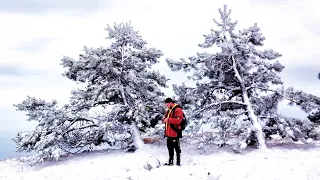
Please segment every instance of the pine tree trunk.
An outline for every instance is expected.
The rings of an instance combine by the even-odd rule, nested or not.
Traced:
[[[257,139],[258,144],[258,148],[262,149],[265,148],[266,148],[265,138],[264,137],[262,127],[258,120],[257,116],[254,113],[251,102],[249,100],[248,95],[246,90],[242,93],[243,95],[244,104],[245,103],[247,104],[246,109],[248,112],[248,117],[250,120],[253,126],[253,130]]]
[[[133,120],[131,123],[131,131],[133,138],[133,145],[134,145],[136,149],[142,148],[144,145],[143,141],[140,135],[140,133],[135,121]],[[125,89],[122,87],[120,87],[121,96],[122,96],[125,106],[129,106],[127,99],[125,95]],[[125,46],[122,46],[121,51],[122,56],[121,63],[122,63],[121,70],[121,75],[123,72],[123,66],[124,56]],[[119,84],[121,84],[120,75],[119,77]]]
[[[131,127],[132,125],[131,129],[132,127],[133,140],[135,145],[137,149],[142,148],[143,148],[144,144],[144,143],[141,137],[140,132],[135,122],[132,122]]]
[[[235,75],[238,80],[240,84],[243,97],[243,100],[246,105],[246,109],[248,112],[248,117],[250,120],[253,126],[253,130],[257,139],[258,144],[258,148],[262,149],[267,147],[266,146],[265,139],[263,134],[262,127],[258,120],[257,116],[255,114],[248,96],[247,90],[244,82],[237,69],[236,63],[234,57],[232,56],[233,65],[233,69],[235,73]]]

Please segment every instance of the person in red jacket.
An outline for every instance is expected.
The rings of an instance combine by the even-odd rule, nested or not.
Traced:
[[[163,121],[164,124],[165,122],[165,137],[167,137],[167,146],[169,154],[169,159],[168,163],[165,163],[165,165],[173,165],[174,154],[174,150],[176,153],[176,164],[180,166],[180,155],[181,153],[180,142],[179,138],[183,137],[181,131],[178,130],[182,128],[181,127],[180,124],[183,118],[183,112],[181,108],[170,98],[165,99],[165,104],[168,108],[165,114]]]

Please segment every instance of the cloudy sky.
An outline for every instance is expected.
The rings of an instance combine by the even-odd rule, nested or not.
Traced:
[[[265,47],[274,49],[283,55],[280,60],[286,67],[282,75],[286,84],[320,96],[320,81],[316,79],[320,68],[320,51],[318,50],[320,42],[320,16],[317,12],[320,8],[319,2],[315,0],[202,0],[195,1],[175,0],[137,0],[133,1],[127,0],[27,0],[0,0],[0,20],[1,24],[0,45],[0,135],[31,129],[34,124],[25,121],[24,113],[16,111],[12,105],[20,102],[25,99],[27,95],[34,96],[48,100],[55,99],[62,103],[68,102],[69,93],[75,83],[61,76],[63,69],[59,64],[61,59],[64,55],[76,58],[82,51],[83,46],[99,47],[107,44],[105,26],[117,22],[128,22],[130,19],[132,24],[148,42],[150,47],[156,47],[164,52],[163,60],[167,57],[175,59],[193,55],[201,50],[197,45],[203,41],[203,34],[207,34],[211,28],[215,27],[212,18],[219,18],[217,9],[221,7],[226,3],[232,10],[232,18],[239,21],[238,29],[245,28],[257,22],[266,38]],[[170,82],[179,83],[183,81],[183,77],[173,76],[163,62],[159,67],[162,72],[174,79]],[[296,109],[282,108],[292,115],[301,113]]]

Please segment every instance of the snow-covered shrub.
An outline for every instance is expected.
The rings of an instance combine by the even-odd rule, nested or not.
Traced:
[[[211,144],[216,146],[221,147],[225,146],[230,139],[233,139],[239,137],[239,136],[243,131],[246,127],[248,127],[249,122],[243,120],[243,117],[235,116],[231,116],[235,114],[228,114],[233,112],[227,111],[225,112],[220,112],[219,116],[213,117],[208,121],[209,125],[210,123],[211,133],[207,133],[204,137],[204,143],[207,144]]]

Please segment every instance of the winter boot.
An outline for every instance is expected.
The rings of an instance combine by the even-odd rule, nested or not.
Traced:
[[[173,159],[168,159],[170,160],[166,163],[164,165],[168,166],[172,166],[173,164]]]
[[[180,154],[181,153],[177,154],[177,158],[176,165],[180,166]]]

